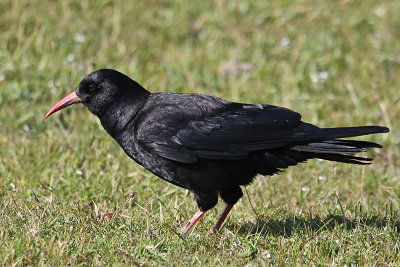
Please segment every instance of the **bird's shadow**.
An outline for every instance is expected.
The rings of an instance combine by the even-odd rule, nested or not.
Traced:
[[[381,216],[368,216],[351,219],[338,215],[331,214],[323,218],[317,216],[313,217],[295,216],[289,216],[283,220],[270,219],[266,220],[257,219],[257,223],[246,223],[239,225],[230,225],[232,226],[227,228],[231,230],[238,229],[239,234],[250,234],[281,236],[288,238],[292,236],[296,232],[306,232],[315,234],[324,231],[331,231],[338,227],[345,230],[351,230],[357,228],[364,228],[372,227],[381,229],[386,227],[390,228],[400,234],[400,222],[399,218],[396,219],[388,218]]]

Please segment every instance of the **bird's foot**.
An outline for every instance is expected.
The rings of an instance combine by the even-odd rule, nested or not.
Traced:
[[[199,210],[192,218],[187,224],[184,230],[183,231],[182,235],[185,235],[198,220],[199,220],[202,215],[204,215],[205,211],[203,211]]]
[[[216,223],[210,231],[209,234],[213,236],[219,230],[226,218],[229,213],[233,207],[235,205],[227,204],[224,209],[223,211],[220,215]]]

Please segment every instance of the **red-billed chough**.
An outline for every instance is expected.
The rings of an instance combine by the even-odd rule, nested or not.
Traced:
[[[183,93],[150,93],[136,82],[118,71],[107,69],[102,69],[92,73],[83,79],[76,90],[57,103],[48,113],[45,118],[57,111],[75,103],[82,103],[94,114],[98,116],[105,129],[132,159],[157,176],[175,185],[188,189],[194,194],[199,210],[189,222],[183,232],[184,235],[204,213],[216,205],[219,195],[227,204],[211,232],[217,231],[233,206],[243,195],[240,186],[249,184],[257,174],[272,175],[288,167],[312,158],[355,164],[370,164],[371,158],[356,157],[352,154],[364,151],[368,148],[382,148],[379,144],[371,142],[339,139],[378,133],[385,133],[389,131],[387,127],[373,126],[330,128],[321,128],[301,121],[301,115],[291,110],[279,106],[235,103],[207,95]]]

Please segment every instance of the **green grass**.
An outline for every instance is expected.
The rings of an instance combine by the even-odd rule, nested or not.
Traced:
[[[400,157],[400,38],[400,1],[310,1],[171,1],[68,1],[2,0],[0,7],[0,265],[246,265],[288,264],[293,265],[400,265]],[[204,216],[201,221],[186,238],[178,234],[197,208],[192,195],[155,177],[129,159],[103,130],[97,119],[81,106],[74,106],[43,121],[44,115],[59,99],[74,89],[86,74],[103,67],[117,69],[129,75],[151,91],[193,92],[211,94],[234,101],[282,105],[302,113],[304,120],[321,126],[384,125],[391,128],[391,133],[362,138],[383,144],[385,149],[367,152],[376,159],[373,165],[364,167],[311,160],[272,177],[259,177],[248,189],[251,205],[246,194],[238,203],[219,234],[212,236],[207,235],[223,206],[221,202]]]

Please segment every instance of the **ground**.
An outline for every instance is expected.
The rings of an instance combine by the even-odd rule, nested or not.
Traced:
[[[0,265],[7,265],[224,265],[266,265],[273,264],[306,265],[400,265],[400,240],[400,157],[400,38],[400,1],[345,0],[333,1],[226,1],[72,1],[2,0],[0,7]],[[385,148],[368,152],[375,159],[372,166],[354,166],[315,160],[293,167],[273,177],[258,177],[236,206],[218,235],[207,235],[223,206],[221,202],[205,215],[189,235],[182,238],[180,232],[197,208],[191,194],[157,178],[130,160],[102,128],[97,119],[82,106],[74,106],[43,121],[43,117],[56,102],[74,89],[85,75],[99,68],[114,68],[129,75],[151,91],[192,92],[210,94],[233,101],[281,105],[295,110],[303,115],[303,120],[323,127],[365,125],[381,125],[390,127],[391,133],[365,137],[361,139],[381,143]]]

